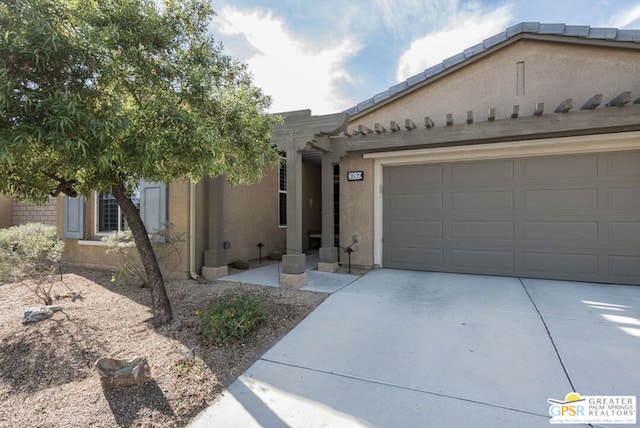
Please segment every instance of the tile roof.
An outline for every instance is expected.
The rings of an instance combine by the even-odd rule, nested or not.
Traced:
[[[466,60],[474,56],[489,50],[496,45],[523,33],[588,39],[593,40],[601,40],[640,43],[640,30],[621,30],[614,28],[595,28],[588,26],[569,25],[558,23],[521,22],[509,28],[458,54],[446,59],[441,63],[435,65],[411,77],[368,99],[344,111],[352,116],[372,107],[381,102]]]

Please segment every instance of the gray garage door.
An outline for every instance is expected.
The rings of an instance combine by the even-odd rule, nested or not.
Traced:
[[[383,200],[383,266],[393,268],[545,278],[616,283],[640,284],[640,151],[611,153],[384,167]]]

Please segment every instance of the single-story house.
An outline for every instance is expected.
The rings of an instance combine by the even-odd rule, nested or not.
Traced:
[[[148,225],[158,226],[165,219],[187,234],[181,273],[215,278],[225,273],[227,261],[258,258],[260,242],[263,256],[275,250],[286,252],[282,267],[282,282],[301,286],[305,281],[305,251],[319,246],[319,270],[334,271],[349,247],[352,264],[363,266],[617,283],[640,284],[640,31],[558,24],[520,23],[338,114],[313,116],[309,110],[284,113],[285,122],[273,131],[272,140],[286,159],[280,168],[269,172],[259,184],[231,188],[221,176],[197,183],[143,184],[140,192],[141,212]],[[67,262],[104,267],[113,265],[98,238],[125,226],[110,194],[96,194],[87,200],[68,198],[58,205],[58,226],[66,241]]]

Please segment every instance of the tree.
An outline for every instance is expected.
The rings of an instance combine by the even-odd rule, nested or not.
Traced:
[[[250,182],[261,177],[265,169],[276,165],[279,156],[269,141],[271,127],[277,119],[264,113],[271,100],[254,86],[245,66],[227,56],[206,30],[214,13],[207,0],[48,0],[4,0],[0,6],[0,192],[42,202],[49,194],[88,195],[95,190],[112,192],[130,228],[144,264],[152,297],[155,323],[161,325],[171,321],[172,314],[163,279],[141,218],[130,198],[131,191],[140,180],[171,182],[180,178],[196,181],[204,177],[224,174],[231,183]]]

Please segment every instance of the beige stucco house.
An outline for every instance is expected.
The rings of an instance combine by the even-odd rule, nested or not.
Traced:
[[[343,112],[317,117],[306,111],[284,113],[284,123],[273,132],[272,141],[286,156],[285,169],[270,171],[259,184],[231,188],[220,177],[193,185],[183,182],[150,186],[141,190],[142,212],[150,224],[165,218],[188,235],[181,272],[216,277],[223,274],[227,262],[258,257],[257,243],[264,244],[263,255],[276,249],[287,252],[282,265],[283,282],[299,285],[305,283],[305,251],[319,246],[321,270],[335,270],[347,247],[353,249],[351,263],[364,266],[640,284],[640,31],[597,28],[559,24],[521,23]],[[68,262],[107,267],[113,262],[104,254],[101,225],[110,202],[97,195],[85,201],[67,199],[58,205],[58,224],[67,241]]]

